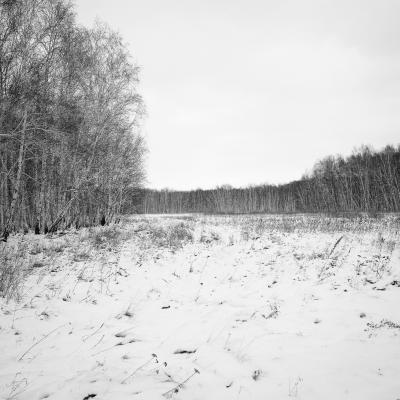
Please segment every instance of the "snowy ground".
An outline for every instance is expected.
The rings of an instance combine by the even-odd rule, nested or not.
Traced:
[[[125,227],[85,230],[47,239],[32,236],[13,238],[8,245],[24,242],[29,270],[18,299],[0,299],[0,399],[113,399],[288,399],[400,399],[400,253],[398,217],[387,217],[380,220],[362,219],[347,220],[301,216],[244,217],[206,216],[163,217],[131,217]]]

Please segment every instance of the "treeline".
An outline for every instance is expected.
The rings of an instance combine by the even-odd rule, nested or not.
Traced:
[[[0,238],[15,230],[34,228],[38,233],[73,225],[80,226],[110,221],[123,207],[127,199],[131,202],[134,189],[141,186],[144,177],[143,164],[144,143],[139,133],[139,124],[143,111],[142,99],[137,91],[138,71],[119,35],[100,23],[89,29],[77,24],[72,3],[62,0],[1,0],[0,5]]]
[[[261,213],[290,212],[396,212],[400,211],[400,147],[387,146],[384,150],[377,152],[368,147],[363,147],[347,158],[330,156],[317,163],[311,173],[303,176],[300,180],[282,185],[266,185],[243,188],[234,188],[225,186],[210,190],[178,191],[161,190],[161,191],[148,190],[144,192],[141,211],[145,213],[191,213],[195,212],[216,213]]]

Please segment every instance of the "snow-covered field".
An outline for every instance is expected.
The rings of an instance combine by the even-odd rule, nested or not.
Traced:
[[[4,263],[18,253],[23,260],[24,277],[10,269],[20,288],[8,284],[7,298],[0,298],[0,399],[64,399],[69,400],[110,399],[307,399],[400,400],[400,218],[393,215],[374,220],[366,217],[346,219],[317,216],[286,216],[139,216],[129,218],[122,226],[87,229],[49,238],[35,236],[13,237],[0,250]],[[16,258],[11,260],[17,266]]]

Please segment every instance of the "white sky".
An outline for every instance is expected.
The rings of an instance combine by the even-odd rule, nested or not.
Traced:
[[[319,159],[331,154],[349,155],[355,146],[370,144],[377,148],[400,142],[400,0],[112,0],[75,0],[79,21],[89,26],[97,17],[121,33],[141,68],[141,91],[145,100],[148,114],[144,128],[149,150],[147,165],[149,187],[182,189],[207,188],[223,184],[238,186],[262,183],[282,183],[297,179]]]

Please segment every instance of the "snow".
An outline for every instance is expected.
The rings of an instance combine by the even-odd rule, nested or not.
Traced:
[[[100,246],[88,245],[91,231],[73,232],[56,239],[28,237],[24,240],[46,250],[29,256],[29,262],[39,262],[26,279],[19,301],[0,299],[0,395],[2,399],[186,399],[398,399],[400,395],[400,256],[398,220],[362,221],[323,224],[307,223],[309,217],[195,216],[149,216],[133,217],[120,229],[121,243],[109,247],[106,240],[100,240]],[[165,232],[172,232],[177,225],[193,233],[193,240],[183,232],[173,239],[162,236]],[[57,242],[62,250],[44,253]],[[293,227],[296,218],[296,229],[288,228],[285,217]]]

